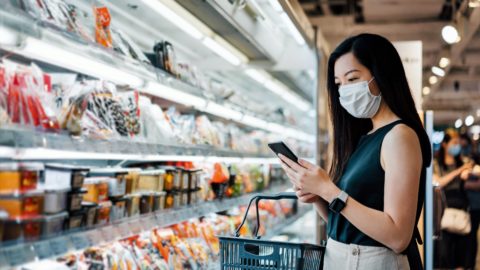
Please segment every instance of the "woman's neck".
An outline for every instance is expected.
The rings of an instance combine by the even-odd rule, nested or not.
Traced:
[[[371,118],[373,126],[372,132],[390,123],[400,119],[396,114],[392,112],[390,108],[382,101],[381,105],[379,109],[379,110],[375,116]]]

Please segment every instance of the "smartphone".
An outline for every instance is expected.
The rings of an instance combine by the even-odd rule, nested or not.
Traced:
[[[278,156],[278,154],[281,154],[285,156],[298,164],[298,158],[287,146],[284,142],[277,142],[273,143],[269,143],[268,145],[273,152]]]

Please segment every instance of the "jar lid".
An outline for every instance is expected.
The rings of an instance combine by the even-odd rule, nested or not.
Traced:
[[[140,175],[158,175],[165,174],[166,170],[162,169],[157,169],[159,170],[145,170],[140,172]]]
[[[47,222],[57,219],[63,218],[65,219],[69,217],[68,212],[60,212],[60,213],[52,215],[44,215],[43,217],[46,222]]]
[[[39,171],[44,169],[44,167],[43,163],[33,162],[8,162],[4,163],[0,163],[0,171],[20,171],[24,170]]]
[[[55,169],[64,170],[79,171],[83,171],[87,172],[91,169],[88,167],[84,167],[67,164],[55,163],[48,163],[46,164],[45,165],[45,169]]]

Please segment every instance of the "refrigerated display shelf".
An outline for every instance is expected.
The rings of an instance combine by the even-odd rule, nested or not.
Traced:
[[[267,155],[255,153],[238,152],[227,149],[223,149],[207,145],[178,145],[156,144],[147,143],[132,139],[100,140],[73,137],[66,134],[39,131],[32,129],[12,126],[0,128],[0,158],[6,159],[27,160],[53,160],[57,159],[68,160],[130,160],[153,161],[172,161],[179,160],[194,161],[207,160],[210,158],[218,158],[226,161],[230,158],[232,162],[236,161],[241,162],[243,158],[248,160],[253,163],[256,161],[262,163],[274,163],[279,161],[272,155]]]
[[[289,217],[278,225],[268,231],[268,233],[264,236],[262,236],[262,239],[267,240],[269,240],[274,237],[277,236],[283,232],[285,228],[289,227],[301,218],[305,216],[305,215],[313,210],[312,207],[308,206],[298,207],[297,213]]]
[[[0,48],[10,53],[14,53],[30,59],[33,59],[69,70],[94,77],[111,81],[120,84],[127,84],[142,93],[168,100],[178,104],[181,104],[212,115],[247,126],[294,138],[301,141],[314,142],[315,135],[303,132],[302,128],[273,122],[249,113],[247,108],[242,108],[242,111],[238,111],[228,104],[214,100],[210,100],[203,95],[203,90],[178,79],[161,70],[152,67],[144,63],[134,61],[115,52],[101,47],[97,44],[84,41],[75,35],[49,26],[49,24],[37,21],[24,12],[7,6],[0,10],[0,16],[2,20],[0,24],[2,31],[14,31],[18,36],[14,46],[8,45],[3,45],[0,38]]]
[[[255,194],[247,194],[236,198],[231,198],[206,202],[174,209],[167,209],[139,216],[122,219],[107,225],[88,228],[81,231],[67,232],[60,235],[47,238],[36,241],[19,243],[8,243],[0,247],[0,269],[12,267],[20,265],[37,260],[57,257],[72,251],[84,249],[84,248],[129,237],[154,228],[159,228],[177,224],[183,221],[204,216],[210,213],[216,213],[225,211],[241,205],[246,205]],[[289,189],[291,185],[276,185],[262,192],[276,193]],[[295,218],[290,216],[289,220]]]

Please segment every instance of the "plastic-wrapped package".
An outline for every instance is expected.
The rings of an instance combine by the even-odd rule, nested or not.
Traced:
[[[96,22],[95,29],[95,38],[96,42],[103,46],[108,48],[112,48],[112,36],[110,28],[111,18],[109,10],[106,6],[98,7],[100,6],[94,6],[93,9],[94,9],[95,21]]]
[[[144,137],[148,142],[153,143],[160,143],[171,144],[175,143],[175,136],[172,128],[165,116],[165,115],[161,108],[157,104],[152,104],[149,98],[140,95],[139,103],[139,107],[142,112],[140,116],[141,120],[141,131],[140,135]]]
[[[206,144],[210,145],[219,146],[219,139],[217,135],[213,126],[207,116],[203,115],[196,117],[195,123],[195,127],[196,133],[195,131],[197,141],[195,141],[195,143],[200,144]]]
[[[192,115],[182,115],[177,111],[175,107],[171,106],[166,113],[166,118],[171,125],[175,136],[180,143],[185,144],[193,144],[196,140],[194,132],[195,130],[195,117]]]
[[[130,57],[133,59],[143,62],[150,63],[148,59],[141,50],[129,36],[120,30],[114,29],[112,28],[111,32],[112,32],[113,45],[114,49],[125,55]]]
[[[141,128],[140,118],[141,112],[139,106],[139,95],[138,91],[127,91],[129,92],[120,93],[118,94],[119,102],[122,107],[123,114],[126,116],[126,127],[130,136],[139,135]]]

